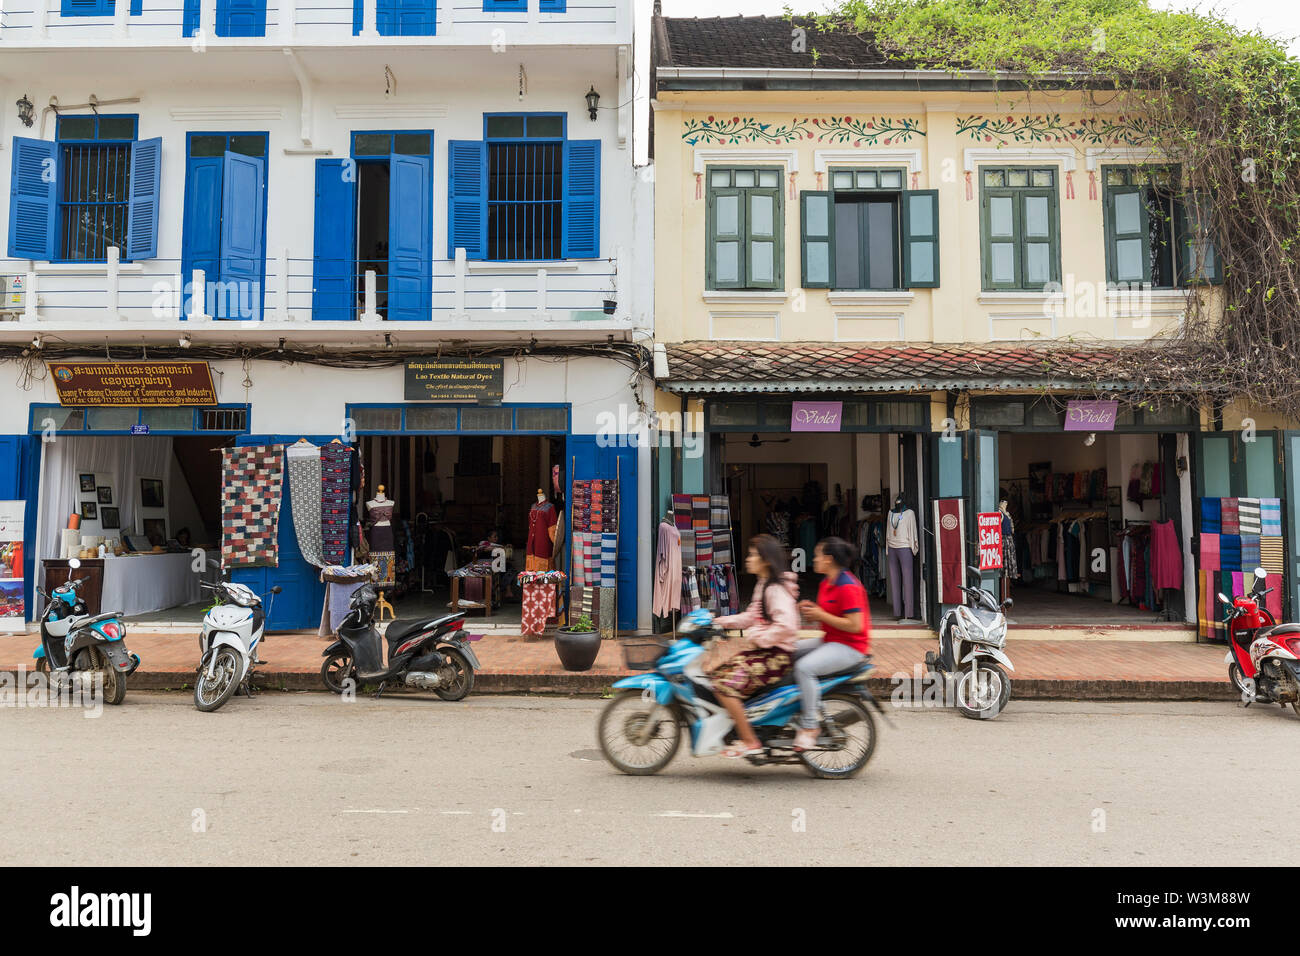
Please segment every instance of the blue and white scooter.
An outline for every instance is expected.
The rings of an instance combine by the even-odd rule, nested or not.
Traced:
[[[255,663],[263,663],[257,659],[257,647],[264,634],[266,618],[260,597],[245,585],[226,581],[214,584],[202,583],[201,588],[215,592],[216,603],[205,614],[200,635],[200,662],[196,676],[194,698],[197,709],[204,712],[216,711],[242,686],[249,697],[253,692],[252,674]],[[280,593],[282,588],[275,586],[270,590],[272,595]]]
[[[707,643],[722,636],[706,609],[689,614],[678,629],[676,641],[658,647],[662,652],[649,673],[623,679],[612,685],[617,695],[608,702],[599,719],[598,734],[603,755],[620,771],[632,775],[651,775],[667,767],[680,745],[682,726],[689,730],[692,756],[714,756],[736,738],[734,724],[699,665]],[[816,748],[795,752],[793,743],[800,707],[800,694],[792,675],[785,683],[763,691],[746,701],[746,714],[765,749],[763,754],[745,758],[755,765],[802,763],[809,772],[820,778],[848,778],[861,771],[873,754],[876,741],[875,723],[870,706],[885,714],[865,683],[873,666],[869,658],[846,670],[821,677],[822,723]],[[629,652],[628,666],[638,666]]]
[[[48,594],[38,587],[37,591],[47,602],[40,618],[40,645],[33,654],[37,670],[59,674],[84,673],[90,675],[102,672],[104,701],[110,704],[121,704],[126,694],[126,678],[139,667],[140,658],[127,650],[124,640],[125,632],[121,611],[89,615],[78,590],[88,578],[73,578],[72,574],[82,565],[74,558],[69,561],[69,580]]]

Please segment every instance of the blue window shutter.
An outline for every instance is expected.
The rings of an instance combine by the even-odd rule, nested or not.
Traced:
[[[448,216],[449,258],[454,259],[457,247],[466,249],[467,259],[480,260],[486,257],[487,216],[486,211],[487,190],[486,175],[486,144],[478,141],[450,141],[448,146],[449,164],[448,180],[449,186]]]
[[[540,0],[540,12],[566,12],[566,0]]]
[[[363,0],[353,0],[353,35],[360,35],[362,27],[363,17]]]
[[[206,283],[211,284],[220,279],[221,257],[222,192],[224,165],[222,157],[191,157],[187,164],[182,246],[182,287],[190,286],[193,269],[204,269]],[[183,300],[182,315],[190,314],[190,297],[187,293]],[[202,293],[204,304],[210,300],[206,293]]]
[[[355,230],[356,192],[355,161],[343,158],[316,159],[316,187],[314,227],[313,320],[350,320],[356,317],[354,294],[354,275],[356,268]]]
[[[129,12],[130,16],[141,16],[143,13],[143,0],[131,0]]]
[[[395,321],[431,320],[432,244],[432,157],[394,154],[390,158],[389,212],[388,319]]]
[[[61,0],[61,16],[108,16],[113,14],[113,0]]]
[[[566,141],[563,174],[563,193],[564,215],[562,239],[562,257],[567,258],[595,258],[599,256],[600,242],[599,232],[600,142],[596,140]]]
[[[47,261],[53,258],[55,235],[57,144],[51,141],[15,137],[13,141],[8,252],[9,257]]]
[[[200,0],[183,0],[182,23],[182,33],[184,37],[192,37],[197,33],[200,22]]]
[[[158,223],[162,138],[155,138],[132,143],[131,176],[129,194],[127,245],[123,258],[133,260],[158,258]]]
[[[263,298],[262,279],[264,267],[264,216],[265,160],[260,157],[252,157],[226,152],[224,156],[220,248],[221,269],[220,279],[224,286],[225,315],[217,314],[217,318],[261,319]]]
[[[218,36],[235,37],[255,37],[264,36],[266,32],[266,0],[217,0],[216,21],[215,31]]]

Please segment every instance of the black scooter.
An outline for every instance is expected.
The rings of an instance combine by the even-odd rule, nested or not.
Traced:
[[[324,650],[321,674],[326,689],[341,695],[351,680],[353,689],[363,683],[377,684],[376,699],[381,695],[387,682],[400,679],[406,686],[433,691],[444,700],[457,701],[467,696],[473,688],[475,670],[482,667],[469,644],[481,637],[463,632],[464,612],[459,612],[438,617],[391,622],[385,633],[388,647],[388,664],[384,663],[380,634],[373,620],[378,593],[372,585],[366,584],[357,589],[350,600],[349,612],[339,628],[339,639]]]

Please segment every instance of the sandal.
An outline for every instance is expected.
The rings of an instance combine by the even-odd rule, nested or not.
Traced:
[[[737,744],[723,751],[721,756],[729,758],[743,758],[753,756],[760,756],[765,752],[763,747],[749,748],[741,744]]]
[[[816,748],[817,742],[819,735],[819,728],[801,728],[796,733],[792,749],[797,752],[802,752]]]

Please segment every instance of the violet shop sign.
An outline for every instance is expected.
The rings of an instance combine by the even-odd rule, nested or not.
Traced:
[[[792,432],[840,432],[842,423],[843,402],[817,402],[797,401],[792,404],[791,428]]]
[[[1114,431],[1117,419],[1118,400],[1072,400],[1067,403],[1064,431]]]

